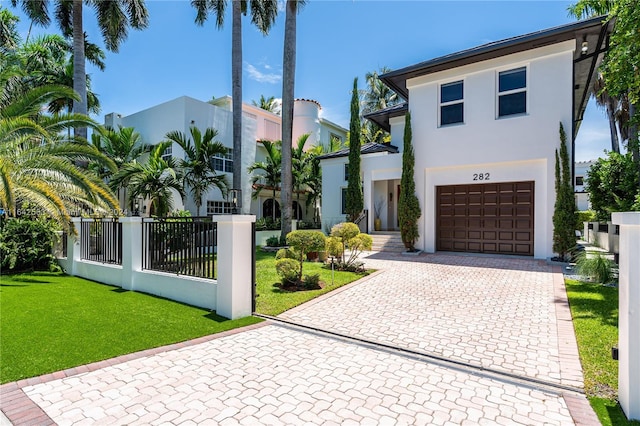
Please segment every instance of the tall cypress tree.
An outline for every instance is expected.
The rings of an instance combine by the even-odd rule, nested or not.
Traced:
[[[414,168],[415,164],[415,160],[412,142],[411,115],[408,111],[405,118],[404,138],[400,194],[398,202],[398,216],[400,224],[401,237],[404,244],[408,251],[415,251],[414,245],[419,236],[418,229],[418,220],[421,215],[419,201],[415,193]]]
[[[364,208],[363,194],[360,177],[360,119],[359,96],[357,85],[357,76],[354,80],[351,103],[351,108],[349,146],[350,145],[348,171],[348,184],[346,192],[346,212],[348,216],[348,220],[354,222],[358,217]]]
[[[560,123],[559,134],[560,132],[560,150],[555,150],[555,177],[556,199],[554,208],[553,223],[554,227],[553,234],[553,251],[556,252],[561,260],[565,260],[567,254],[575,245],[575,235],[576,211],[574,194],[571,176],[570,165],[565,132],[562,123]]]

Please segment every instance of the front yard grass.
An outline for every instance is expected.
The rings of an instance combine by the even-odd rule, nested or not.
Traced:
[[[618,339],[618,288],[599,284],[587,283],[571,280],[566,280],[566,286],[574,324],[584,376],[585,391],[593,408],[603,426],[628,424],[635,425],[640,425],[640,421],[628,422],[617,401],[618,381],[618,361],[613,360],[611,354],[611,348],[617,345]]]
[[[366,274],[339,271],[335,271],[332,284],[332,269],[323,268],[323,264],[318,262],[305,262],[303,270],[304,275],[320,274],[320,280],[325,283],[324,289],[293,292],[283,290],[278,287],[280,280],[275,268],[275,252],[263,252],[260,248],[256,248],[256,277],[257,287],[256,312],[267,315],[275,316],[292,308],[328,292],[361,278]]]
[[[35,272],[21,275],[0,276],[0,382],[4,383],[102,360],[125,354],[187,340],[263,321],[257,318],[251,317],[231,321],[209,311],[141,293],[123,290],[119,288],[61,274]]]

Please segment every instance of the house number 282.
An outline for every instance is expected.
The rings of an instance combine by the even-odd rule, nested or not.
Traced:
[[[473,181],[486,181],[490,180],[490,173],[474,173],[473,176]]]

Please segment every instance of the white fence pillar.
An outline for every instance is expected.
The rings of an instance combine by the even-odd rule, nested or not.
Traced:
[[[640,212],[612,213],[612,222],[620,227],[619,246],[620,250],[619,267],[619,340],[618,344],[619,360],[619,400],[622,408],[628,418],[640,420],[640,261]]]
[[[128,290],[135,290],[135,273],[142,270],[142,217],[122,217],[118,219],[122,224],[122,262],[123,278],[121,288]]]
[[[212,217],[217,223],[217,310],[217,314],[227,318],[234,319],[252,315],[252,298],[253,252],[255,248],[252,243],[252,224],[257,218],[253,215],[221,215]]]

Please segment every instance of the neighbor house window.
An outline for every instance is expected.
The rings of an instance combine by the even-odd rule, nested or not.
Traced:
[[[215,154],[211,159],[214,170],[221,172],[225,172],[232,173],[233,171],[233,149],[227,148],[227,154]]]
[[[341,210],[342,214],[346,214],[346,196],[347,188],[342,188],[341,191]]]
[[[344,165],[344,180],[347,181],[349,180],[349,165],[348,163]]]
[[[335,144],[341,144],[342,142],[342,137],[334,133],[330,133],[329,138],[331,144],[337,143]]]
[[[527,78],[526,73],[526,67],[522,67],[516,69],[500,72],[498,78],[498,116],[501,117],[518,114],[522,114],[526,113],[527,94],[526,83]]]
[[[578,186],[583,186],[584,184],[584,180],[583,176],[576,176],[576,180],[575,185]]]
[[[207,201],[207,216],[218,214],[227,214],[231,213],[232,209],[232,203],[228,202],[218,201]]]
[[[464,122],[463,81],[451,82],[453,83],[444,84],[440,86],[440,125],[442,126],[451,124],[462,123]]]
[[[172,157],[172,145],[169,145],[164,151],[162,155],[162,159],[166,161],[169,161]]]
[[[264,120],[265,130],[265,139],[273,141],[281,139],[281,127],[279,123],[271,120],[266,119]]]

